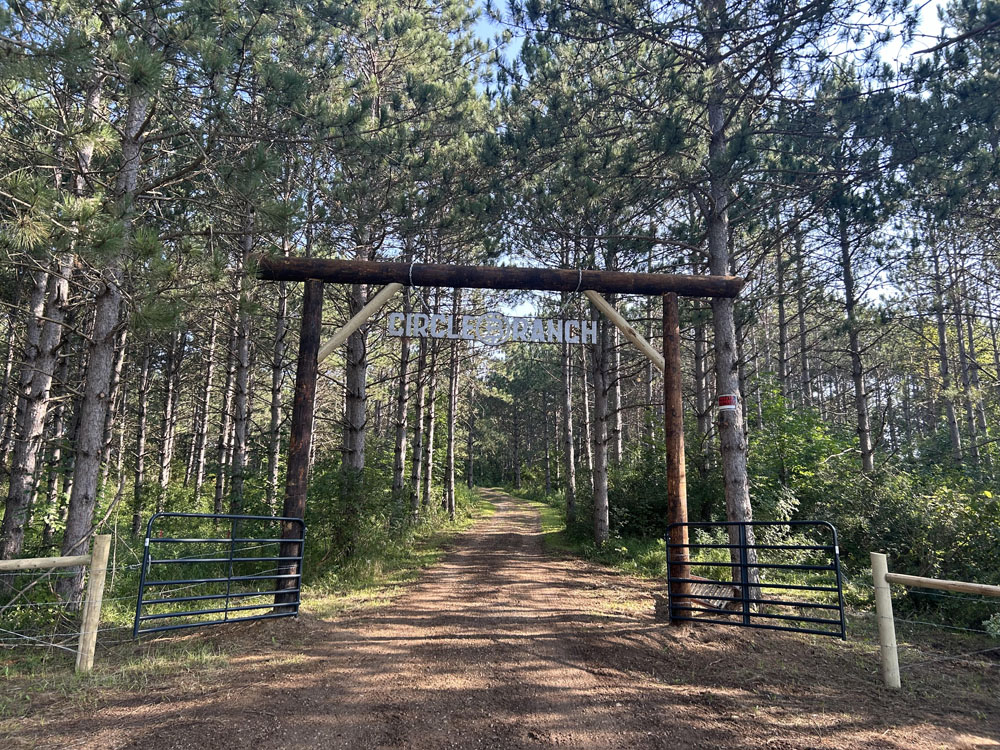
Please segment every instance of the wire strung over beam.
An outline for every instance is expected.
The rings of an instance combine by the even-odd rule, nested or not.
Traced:
[[[590,290],[602,293],[657,295],[673,292],[679,295],[695,297],[737,297],[744,284],[743,278],[731,276],[699,276],[675,274],[633,273],[619,271],[425,264],[289,257],[260,256],[258,260],[258,277],[264,280],[285,281],[305,281],[311,279],[332,283],[401,284],[407,286],[429,286],[498,289],[526,289],[544,291],[576,292]]]

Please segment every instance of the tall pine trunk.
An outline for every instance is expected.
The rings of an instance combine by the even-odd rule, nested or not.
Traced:
[[[621,463],[623,455],[623,421],[620,349],[618,328],[614,325],[609,332],[610,348],[608,364],[609,409],[611,418],[610,427],[610,462],[616,466]],[[616,300],[612,295],[609,303],[614,304]]]
[[[455,520],[456,507],[455,484],[455,445],[458,404],[459,358],[460,353],[458,339],[453,339],[450,345],[449,378],[449,390],[447,424],[447,436],[445,482],[445,506],[451,520]],[[452,308],[453,320],[458,319],[461,302],[461,291],[458,287],[453,290]]]
[[[133,490],[133,507],[131,531],[133,538],[138,537],[141,529],[141,516],[145,492],[145,468],[147,429],[148,402],[151,380],[151,347],[146,344],[139,372],[137,403],[137,419],[135,449],[135,464]]]
[[[9,450],[10,438],[13,431],[14,416],[15,412],[13,407],[17,399],[10,399],[15,351],[15,328],[14,313],[12,308],[6,324],[7,330],[6,335],[2,382],[0,382],[0,476],[5,472]]]
[[[933,263],[934,271],[933,282],[935,297],[935,312],[936,320],[939,372],[941,380],[941,394],[939,403],[943,403],[946,421],[949,431],[953,459],[959,464],[963,459],[963,449],[960,429],[951,393],[951,376],[948,347],[947,327],[945,319],[945,298],[939,260],[936,252],[933,256]]]
[[[705,34],[708,67],[711,75],[707,109],[710,138],[708,149],[709,195],[702,203],[708,241],[709,269],[713,275],[724,275],[730,272],[729,227],[730,173],[731,169],[725,108],[725,72],[723,68],[721,52],[725,5],[721,0],[707,0],[706,6],[709,16],[709,30]],[[753,521],[747,474],[747,451],[743,410],[719,411],[718,428],[728,522],[746,522]],[[734,314],[735,301],[730,298],[713,298],[712,305],[716,360],[716,393],[720,396],[730,394],[740,396],[736,326]],[[730,544],[738,543],[737,526],[730,526]],[[747,542],[754,544],[753,527],[747,527]],[[748,582],[756,582],[760,577],[750,574]],[[733,562],[737,562],[738,550],[732,549]]]
[[[82,554],[92,532],[91,526],[98,497],[98,482],[109,393],[114,367],[116,335],[122,316],[124,265],[132,237],[138,176],[141,163],[142,131],[146,127],[150,104],[149,94],[137,89],[129,97],[121,139],[121,167],[114,190],[115,203],[121,225],[121,251],[107,263],[100,275],[95,303],[94,323],[88,350],[88,360],[76,434],[76,446],[72,484],[62,548],[64,555]],[[73,575],[59,580],[58,591],[65,600],[78,601],[82,594],[83,568],[75,568]]]
[[[563,420],[562,429],[564,472],[564,485],[567,521],[568,526],[575,525],[577,518],[576,483],[576,463],[574,447],[573,405],[572,390],[572,363],[571,358],[572,348],[568,342],[563,341],[561,345],[562,405]],[[565,308],[568,294],[563,293],[562,303]]]
[[[966,350],[965,335],[957,282],[953,281],[952,286],[953,317],[954,321],[959,360],[959,372],[966,418],[967,432],[969,438],[968,445],[968,452],[971,465],[976,469],[980,467],[979,439],[971,384],[970,365]]]
[[[55,520],[59,518],[63,504],[62,497],[63,482],[65,478],[63,468],[63,452],[66,436],[66,410],[68,378],[68,359],[64,356],[58,368],[57,381],[62,384],[62,397],[57,399],[53,410],[49,450],[45,510],[43,520],[43,547],[47,549],[52,545]]]
[[[406,335],[400,338],[400,349],[394,419],[395,424],[393,464],[392,495],[394,503],[401,513],[403,509],[405,486],[405,466],[407,451],[407,433],[408,425],[410,340]],[[408,316],[412,310],[410,290],[404,288],[403,311],[404,316]]]
[[[609,537],[608,468],[609,423],[610,419],[609,400],[609,379],[610,339],[606,321],[595,309],[592,317],[598,324],[598,341],[593,347],[592,364],[594,391],[594,428],[593,521],[593,531],[595,544],[599,547],[606,543]]]
[[[467,437],[466,448],[467,452],[466,459],[466,477],[465,475],[466,486],[471,490],[474,486],[474,468],[475,464],[474,459],[475,432],[476,420],[476,408],[474,402],[470,404],[470,412],[467,433]]]
[[[801,227],[796,223],[796,292],[796,313],[798,321],[798,338],[800,373],[800,385],[802,392],[802,403],[807,406],[812,405],[813,401],[812,392],[812,378],[810,367],[806,319],[807,306],[806,302],[805,261],[805,253]]]
[[[860,324],[857,317],[857,296],[849,234],[848,219],[846,211],[842,206],[838,212],[842,280],[845,292],[845,307],[852,380],[854,388],[854,402],[856,417],[856,430],[858,437],[862,463],[862,471],[867,474],[874,473],[874,455],[868,404],[868,397],[862,360],[860,338]]]
[[[778,372],[781,394],[784,398],[790,400],[791,396],[789,348],[788,320],[786,306],[786,287],[785,278],[786,266],[782,248],[782,241],[779,237],[776,247],[777,305],[778,317]],[[780,233],[780,225],[777,229]]]
[[[160,433],[162,437],[159,465],[159,478],[157,496],[157,512],[164,512],[166,492],[172,475],[172,467],[174,455],[178,400],[180,385],[180,361],[182,356],[183,336],[180,331],[171,332],[164,368],[164,383],[163,410]]]
[[[970,380],[976,414],[976,420],[984,447],[981,457],[984,468],[988,473],[992,473],[992,462],[989,433],[985,407],[981,389],[981,380],[979,374],[981,367],[978,358],[974,329],[974,315],[968,302],[968,296],[966,293],[965,319],[968,341],[967,345],[970,368]]]
[[[417,520],[420,515],[421,499],[420,495],[423,460],[423,438],[424,432],[423,417],[427,377],[425,370],[427,351],[427,342],[426,338],[420,338],[419,343],[416,373],[416,387],[413,430],[414,434],[411,461],[410,484],[410,508],[412,519]]]
[[[240,253],[237,270],[237,297],[238,313],[234,355],[235,363],[232,454],[231,467],[230,512],[236,514],[242,513],[244,506],[245,484],[248,464],[248,445],[251,401],[250,396],[251,322],[249,306],[249,292],[245,270],[254,246],[255,220],[254,210],[248,206],[245,211],[241,232]]]
[[[41,449],[45,421],[49,406],[51,386],[58,360],[69,293],[69,281],[73,271],[74,259],[71,254],[63,254],[51,274],[40,273],[39,282],[48,299],[44,307],[44,321],[36,319],[37,333],[30,330],[29,320],[28,342],[35,338],[35,346],[26,351],[25,364],[27,371],[22,373],[22,384],[27,380],[28,388],[22,391],[17,434],[3,522],[0,528],[0,559],[10,559],[21,554],[25,529],[35,488],[36,468]],[[33,293],[32,304],[34,311],[36,299]]]
[[[36,270],[31,276],[34,283],[30,299],[22,368],[21,368],[16,417],[15,440],[3,520],[0,529],[0,559],[10,559],[18,556],[22,550],[25,527],[28,519],[34,486],[36,465],[41,447],[50,389],[56,362],[55,342],[46,339],[45,331],[50,330],[50,335],[60,335],[62,330],[44,324],[52,304],[46,305],[47,292],[52,300],[53,277],[41,270]]]
[[[207,354],[203,360],[204,364],[205,378],[199,408],[198,420],[195,431],[194,446],[194,501],[197,506],[205,476],[206,454],[208,439],[209,415],[213,390],[218,324],[217,314],[213,311],[210,326]]]
[[[127,353],[128,329],[123,321],[116,346],[116,351],[109,397],[108,410],[105,419],[105,424],[102,454],[102,467],[99,485],[102,491],[105,487],[111,466],[111,455],[115,422],[122,405],[122,375]]]
[[[423,449],[423,483],[422,494],[424,507],[429,509],[430,505],[433,483],[435,443],[436,403],[437,398],[438,375],[437,371],[439,348],[436,341],[432,340],[430,344],[430,359],[428,371],[427,398],[427,405],[425,411],[425,417]],[[436,313],[439,309],[438,301],[436,297],[434,308]]]
[[[278,491],[281,439],[282,395],[285,369],[284,363],[287,346],[287,299],[288,295],[287,282],[279,282],[277,306],[275,317],[275,336],[272,350],[270,407],[268,433],[268,441],[266,499],[269,508],[274,512],[278,509],[277,495]],[[284,254],[288,255],[287,245]]]
[[[229,463],[230,448],[232,436],[232,409],[235,387],[236,365],[236,358],[234,354],[237,338],[235,327],[230,334],[227,349],[227,375],[223,395],[220,418],[220,426],[216,448],[216,472],[214,494],[213,513],[220,514],[224,512],[224,502]]]
[[[355,506],[360,502],[360,485],[365,463],[367,376],[367,348],[366,327],[362,326],[347,339],[346,384],[342,468],[344,479],[350,495],[349,505],[356,510],[361,510]],[[360,312],[366,301],[365,285],[353,284],[350,291],[349,312],[351,317]]]

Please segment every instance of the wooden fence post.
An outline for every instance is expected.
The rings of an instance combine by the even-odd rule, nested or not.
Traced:
[[[304,518],[308,488],[309,461],[318,369],[318,357],[322,327],[323,281],[309,280],[305,283],[289,446],[287,456],[286,481],[283,516],[298,519]],[[281,592],[275,595],[275,605],[291,605],[300,600],[301,593],[292,593],[283,589],[301,589],[301,578],[279,578],[276,587]],[[297,539],[302,537],[302,525],[283,520],[281,538],[286,539]],[[302,551],[301,542],[281,542],[279,556],[286,558],[298,557]],[[301,566],[296,562],[283,562],[279,571],[282,575],[301,574]],[[278,607],[277,612],[292,611],[293,606]]]
[[[880,653],[881,670],[885,687],[896,689],[901,687],[890,587],[886,577],[888,571],[886,554],[872,552],[870,554],[875,597]]]
[[[111,537],[106,534],[95,536],[90,565],[90,571],[77,654],[76,671],[83,674],[89,673],[93,666],[97,635],[99,627]]]

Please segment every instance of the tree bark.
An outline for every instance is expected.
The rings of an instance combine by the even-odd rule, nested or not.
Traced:
[[[400,354],[397,381],[395,412],[394,458],[393,467],[392,494],[394,503],[402,513],[405,491],[405,466],[407,450],[407,424],[409,401],[409,380],[410,338],[404,335],[400,341]],[[403,290],[403,314],[408,315],[413,311],[409,288]]]
[[[862,362],[860,339],[860,326],[857,316],[857,301],[847,214],[842,206],[838,211],[838,218],[841,259],[842,280],[845,291],[845,308],[851,367],[851,373],[854,389],[854,401],[856,417],[856,431],[858,436],[863,472],[868,475],[874,473],[874,455],[868,405],[868,396],[865,381],[865,373]]]
[[[800,372],[800,381],[802,392],[802,403],[806,406],[812,405],[812,378],[810,370],[809,355],[807,336],[806,317],[807,307],[805,293],[805,254],[801,228],[797,223],[795,236],[796,246],[796,311],[798,322],[798,337]]]
[[[586,355],[586,347],[580,347],[582,364],[581,373],[581,392],[583,411],[583,444],[585,455],[588,479],[592,495],[594,491],[594,463],[593,440],[593,428],[590,409],[590,389],[588,383],[588,372],[589,368]]]
[[[552,494],[552,487],[551,464],[550,460],[551,454],[551,448],[549,440],[549,401],[547,393],[543,393],[543,412],[542,410],[543,426],[544,481],[545,491],[546,498]]]
[[[281,442],[282,396],[284,380],[284,362],[287,345],[287,300],[288,294],[287,283],[279,281],[278,290],[277,307],[275,315],[275,336],[272,350],[270,408],[268,434],[266,501],[271,510],[277,510],[277,492],[279,480],[279,470]],[[287,244],[284,252],[288,252]]]
[[[217,463],[213,510],[214,514],[222,514],[224,510],[224,503],[227,473],[229,464],[228,460],[232,435],[232,406],[235,387],[236,359],[234,353],[237,337],[235,327],[230,334],[227,350],[227,376],[223,394],[223,399],[220,420],[220,428],[217,443]]]
[[[725,8],[723,0],[707,0],[706,7],[710,17],[706,39],[708,67],[712,77],[709,89],[707,110],[710,135],[708,150],[709,196],[702,203],[708,241],[709,269],[712,274],[728,274],[730,263],[729,242],[730,238],[728,206],[731,191],[730,182],[731,168],[726,128],[724,71],[721,58],[722,30]],[[747,448],[742,409],[719,411],[718,427],[728,522],[751,522],[752,515],[747,474]],[[736,330],[733,299],[719,297],[712,300],[713,321],[716,357],[716,395],[740,395]],[[730,528],[730,544],[738,544],[737,527]],[[753,527],[747,527],[747,542],[754,545]],[[738,562],[738,550],[732,549],[733,562]],[[757,575],[749,575],[750,583],[759,580]]]
[[[990,441],[988,426],[979,373],[981,368],[978,357],[974,332],[974,315],[972,311],[966,293],[965,318],[968,341],[968,355],[970,363],[970,382],[976,413],[976,421],[981,438],[986,446],[981,454],[981,458],[984,467],[988,473],[992,473],[992,460],[989,445]]]
[[[24,534],[35,487],[36,467],[42,444],[45,420],[49,405],[51,384],[56,367],[66,312],[70,277],[73,269],[73,257],[65,253],[51,275],[38,271],[35,279],[36,285],[32,295],[27,342],[21,379],[22,387],[19,397],[19,421],[3,521],[0,527],[0,559],[11,559],[19,555],[23,547]],[[48,300],[43,307],[46,291]],[[41,320],[43,308],[45,319]]]
[[[791,396],[790,374],[789,370],[788,323],[786,307],[786,289],[785,278],[786,266],[780,238],[776,245],[777,306],[778,316],[778,374],[781,392],[784,399],[789,400]],[[777,229],[780,233],[780,224]]]
[[[242,513],[244,508],[245,482],[248,463],[248,445],[251,401],[249,396],[251,368],[251,326],[249,292],[246,277],[246,266],[253,249],[255,229],[255,217],[253,208],[247,206],[241,232],[240,258],[237,269],[237,300],[238,310],[235,346],[235,382],[231,471],[230,512],[234,514]]]
[[[423,504],[426,509],[430,507],[431,496],[433,483],[435,427],[436,415],[438,347],[433,340],[430,345],[430,359],[428,376],[427,395],[428,402],[425,411],[424,441],[423,446],[424,453],[423,484]],[[439,309],[436,298],[434,308],[435,312]]]
[[[146,344],[139,373],[137,401],[137,420],[135,450],[136,457],[133,492],[133,508],[131,532],[133,538],[138,537],[141,530],[141,516],[145,491],[145,461],[146,451],[148,402],[151,380],[150,374],[151,355],[150,346]]]
[[[968,444],[968,454],[971,465],[978,470],[980,466],[980,459],[978,441],[978,432],[971,386],[970,365],[966,350],[964,329],[960,302],[957,281],[953,279],[952,288],[953,315],[959,359],[959,371],[966,417],[967,431],[969,439]]]
[[[474,402],[470,404],[469,424],[468,425],[467,438],[466,475],[465,479],[468,489],[474,488],[474,441],[476,418],[476,408]]]
[[[612,418],[610,428],[611,463],[616,466],[621,463],[623,455],[623,416],[622,403],[620,345],[618,328],[612,325],[609,334],[610,344],[608,376],[609,396],[609,411]],[[613,303],[613,297],[608,301]]]
[[[171,332],[164,368],[164,379],[163,412],[160,433],[162,437],[159,466],[159,482],[157,492],[157,512],[163,512],[165,508],[165,496],[171,478],[175,444],[175,433],[177,418],[178,395],[180,387],[180,362],[182,355],[183,339],[180,331]]]
[[[574,438],[572,386],[572,363],[571,359],[572,349],[568,342],[564,341],[561,345],[561,358],[563,431],[562,429],[564,472],[564,486],[566,507],[567,525],[571,528],[576,522],[577,518],[576,495],[576,469],[574,445]],[[567,295],[563,293],[562,303],[565,308]]]
[[[425,370],[427,351],[427,341],[424,337],[419,342],[416,376],[417,385],[415,399],[414,423],[413,428],[414,434],[411,459],[410,486],[410,507],[412,519],[416,521],[420,516],[421,500],[420,494],[423,462],[423,438],[424,430],[423,417],[427,376]]]
[[[450,350],[449,373],[449,394],[447,424],[447,437],[445,483],[445,504],[450,520],[455,521],[456,507],[455,468],[456,429],[458,406],[458,384],[460,372],[459,363],[459,348],[457,339],[451,341]],[[461,291],[458,287],[453,290],[452,309],[454,318],[458,319],[461,303]]]
[[[0,474],[5,473],[14,418],[15,413],[14,406],[16,399],[10,399],[14,359],[15,359],[15,324],[13,310],[8,318],[2,385],[0,383]]]
[[[963,459],[963,449],[960,431],[951,391],[951,376],[948,350],[947,327],[944,314],[945,300],[940,264],[935,252],[933,258],[934,275],[933,280],[935,296],[935,309],[937,336],[939,370],[941,381],[941,395],[939,403],[943,403],[952,449],[952,457],[956,463],[961,463]]]
[[[609,388],[608,382],[609,370],[609,335],[607,322],[594,308],[592,319],[598,321],[599,330],[597,344],[593,346],[592,365],[594,389],[594,427],[593,530],[595,543],[599,548],[608,541],[609,532],[608,478]]]
[[[367,378],[367,347],[366,326],[362,326],[347,339],[346,383],[342,469],[347,487],[352,487],[350,505],[360,502],[360,483],[365,465]],[[350,291],[349,312],[351,317],[358,313],[366,303],[365,285],[353,284]]]
[[[694,379],[696,416],[699,439],[698,450],[698,472],[702,481],[706,480],[710,472],[712,464],[712,418],[711,395],[709,378],[708,341],[705,321],[701,316],[703,311],[699,310],[694,330]],[[712,517],[710,503],[705,502],[702,508],[703,520],[708,520]]]
[[[513,414],[513,440],[511,462],[511,468],[514,480],[514,486],[516,490],[520,490],[522,485],[521,458],[521,432],[520,413],[516,410]]]
[[[209,412],[211,404],[215,366],[217,334],[218,326],[217,314],[213,311],[211,320],[207,355],[204,360],[205,377],[194,441],[195,462],[194,471],[194,501],[197,506],[205,478],[206,452],[208,440]]]
[[[115,359],[112,374],[112,379],[104,430],[102,456],[101,462],[102,466],[99,487],[103,493],[111,465],[111,451],[113,440],[114,424],[121,407],[121,390],[122,375],[127,353],[128,327],[123,323],[120,329],[116,347]]]
[[[61,398],[57,398],[53,411],[48,462],[48,473],[46,493],[46,506],[43,522],[43,548],[47,549],[52,546],[56,518],[60,518],[61,509],[63,505],[62,488],[64,477],[62,462],[64,444],[66,440],[66,408],[67,396],[65,389],[68,379],[68,358],[64,356],[59,364],[57,379],[63,386],[64,392]]]

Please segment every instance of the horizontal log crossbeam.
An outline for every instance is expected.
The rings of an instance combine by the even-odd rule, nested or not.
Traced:
[[[678,274],[636,273],[601,270],[445,265],[290,257],[260,256],[258,260],[258,277],[264,280],[283,281],[305,281],[311,279],[334,283],[401,284],[405,286],[427,286],[498,289],[522,289],[569,292],[589,290],[604,293],[659,295],[672,292],[679,295],[697,297],[737,297],[744,284],[743,278],[731,276],[698,276]]]

